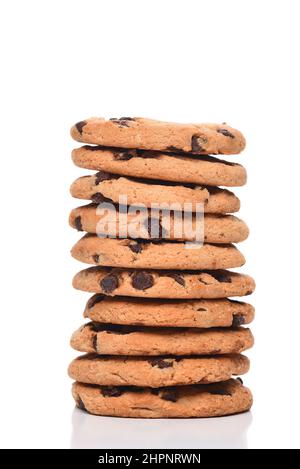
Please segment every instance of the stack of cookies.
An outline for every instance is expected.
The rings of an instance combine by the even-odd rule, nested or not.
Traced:
[[[255,287],[254,280],[247,275],[227,270],[242,266],[246,260],[234,244],[247,239],[248,225],[232,214],[239,210],[240,201],[233,193],[223,187],[240,186],[246,184],[246,170],[242,165],[218,159],[210,155],[236,154],[244,150],[245,140],[241,133],[225,124],[175,124],[140,118],[92,118],[78,123],[70,130],[73,139],[88,144],[73,150],[72,159],[77,166],[98,172],[78,178],[71,186],[71,193],[74,198],[90,200],[89,204],[73,209],[70,215],[70,226],[86,233],[72,249],[73,258],[92,266],[81,271],[74,277],[73,287],[93,294],[84,309],[84,317],[90,320],[73,334],[70,344],[74,349],[86,353],[70,363],[69,376],[74,379],[73,394],[77,406],[92,414],[127,417],[164,418],[171,417],[209,417],[233,414],[249,410],[252,403],[251,393],[238,376],[248,372],[250,360],[241,353],[253,345],[253,336],[247,326],[254,318],[254,309],[250,304],[228,298],[250,295]],[[182,229],[183,212],[189,221],[187,229]]]

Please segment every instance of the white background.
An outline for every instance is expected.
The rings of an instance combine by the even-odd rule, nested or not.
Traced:
[[[0,26],[1,60],[1,264],[1,446],[14,448],[125,447],[250,447],[299,447],[299,360],[300,326],[299,293],[300,289],[299,260],[299,123],[300,110],[299,87],[299,1],[181,0],[122,1],[96,0],[9,1],[1,2]],[[71,278],[83,266],[70,258],[69,250],[79,236],[67,223],[69,209],[80,204],[69,196],[68,188],[73,179],[85,172],[72,166],[69,153],[74,145],[69,136],[69,127],[77,121],[95,115],[110,117],[125,115],[148,117],[181,122],[224,121],[242,130],[248,139],[247,149],[242,155],[231,157],[248,167],[249,185],[236,191],[242,200],[241,216],[251,227],[251,237],[239,247],[248,259],[243,271],[255,277],[258,287],[251,299],[258,311],[253,328],[257,343],[251,352],[252,368],[244,382],[252,388],[256,400],[251,413],[225,419],[177,421],[157,421],[108,419],[89,416],[74,410],[66,369],[70,360],[76,355],[69,347],[69,334],[82,323],[82,311],[88,295],[71,290]]]

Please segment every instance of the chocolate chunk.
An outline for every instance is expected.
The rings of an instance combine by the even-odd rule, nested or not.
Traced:
[[[245,294],[245,296],[247,296],[251,294],[252,294],[253,291],[252,290],[248,290]]]
[[[142,244],[140,243],[137,243],[133,244],[129,244],[128,246],[131,250],[132,252],[137,253],[141,253],[143,248]]]
[[[128,127],[130,126],[130,122],[135,120],[134,118],[126,117],[122,117],[120,118],[112,118],[109,120],[115,124],[116,124],[120,127]]]
[[[99,262],[100,256],[98,254],[94,254],[93,256],[92,254],[92,258],[97,265]]]
[[[88,412],[81,398],[79,397],[77,402],[76,403],[78,408],[84,411]]]
[[[222,128],[221,128],[217,130],[217,132],[222,134],[223,135],[232,139],[236,138],[235,137],[231,132],[226,129]]]
[[[93,350],[94,349],[97,353],[97,335],[95,334],[92,339]]]
[[[93,308],[96,304],[102,301],[105,297],[105,296],[101,294],[97,294],[93,296],[92,296],[89,301],[88,300],[87,306],[89,309]]]
[[[96,173],[95,185],[99,185],[102,181],[109,180],[116,178],[116,176],[106,172],[102,171]]]
[[[163,360],[165,359],[157,358],[153,358],[155,359],[150,359],[149,362],[153,368],[154,367],[156,366],[160,369],[168,368],[173,367],[173,363],[172,361],[170,362]]]
[[[75,126],[79,133],[82,134],[82,131],[83,127],[88,123],[85,121],[81,121],[77,123],[76,122]]]
[[[207,309],[205,308],[199,307],[201,308],[197,308],[197,311],[207,311]]]
[[[114,159],[118,161],[127,161],[133,158],[136,155],[130,154],[132,153],[125,151],[116,152],[118,151],[114,152],[113,153]]]
[[[104,388],[100,388],[102,389],[100,391],[103,397],[118,397],[122,395],[123,393],[122,389],[117,387],[109,386]]]
[[[145,290],[152,287],[154,284],[154,279],[152,275],[146,272],[140,271],[139,272],[135,272],[132,276],[132,285],[135,289],[140,290]]]
[[[233,316],[232,325],[232,327],[238,327],[243,324],[245,324],[245,317],[241,314],[237,314]]]
[[[103,292],[106,293],[112,293],[117,287],[118,289],[119,283],[118,277],[117,275],[112,273],[103,278],[100,282],[100,287],[101,287]]]
[[[217,271],[210,271],[206,272],[208,273],[218,281],[222,283],[230,283],[232,282],[231,275],[225,271],[219,271],[215,270]]]
[[[204,137],[202,137],[195,135],[193,136],[192,137],[191,144],[191,148],[192,152],[196,153],[200,153],[205,151],[204,147],[201,145],[205,145],[207,143],[207,139]]]
[[[83,231],[83,229],[81,221],[81,216],[76,216],[78,217],[75,217],[74,223],[77,230],[79,231]]]
[[[166,388],[166,389],[161,390],[159,394],[160,398],[167,401],[176,402],[178,398],[177,393],[175,387],[174,389],[170,388]]]
[[[223,389],[219,389],[215,388],[217,389],[210,389],[209,392],[210,394],[215,395],[231,396],[231,395],[230,391]]]
[[[185,286],[185,280],[180,274],[176,273],[167,273],[169,274],[164,275],[173,279],[179,284],[183,286]]]
[[[91,196],[91,199],[94,203],[99,204],[104,203],[102,202],[107,202],[111,203],[112,202],[111,199],[104,197],[99,191]]]

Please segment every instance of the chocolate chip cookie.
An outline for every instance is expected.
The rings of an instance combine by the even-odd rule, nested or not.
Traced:
[[[172,123],[136,117],[122,117],[120,118],[112,118],[108,120],[101,118],[90,118],[79,122],[71,128],[71,135],[76,141],[87,143],[124,148],[135,148],[149,150],[157,150],[175,152],[190,152],[196,154],[238,154],[245,148],[245,139],[241,132],[225,124],[186,124]]]
[[[151,151],[103,147],[87,145],[73,150],[72,155],[73,162],[79,167],[121,175],[142,178],[153,179],[212,186],[241,186],[245,184],[247,179],[247,174],[245,169],[242,165],[225,161],[220,159],[208,156],[201,156],[201,158],[185,154],[180,155],[173,153],[164,153]]]
[[[95,294],[89,300],[86,305],[83,316],[97,322],[125,325],[135,325],[169,327],[195,327],[202,328],[239,326],[243,324],[249,324],[254,318],[254,309],[252,305],[239,301],[226,299],[206,300],[165,300],[145,299],[125,297],[111,297],[101,294]]]
[[[197,233],[197,223],[203,223],[203,227],[204,241],[208,243],[238,243],[248,238],[249,230],[245,222],[235,216],[231,215],[205,214],[204,219],[199,221],[193,213],[190,224],[182,224],[182,219],[176,212],[166,213],[163,211],[153,211],[149,210],[138,213],[134,213],[126,210],[120,213],[117,207],[98,208],[97,204],[90,204],[73,209],[70,214],[69,221],[70,225],[79,231],[85,231],[89,233],[96,233],[99,235],[119,238],[126,237],[146,239],[160,239],[184,241],[195,241]]]
[[[147,268],[160,269],[197,270],[202,269],[221,269],[239,267],[245,263],[245,259],[241,252],[232,244],[225,245],[203,244],[196,245],[192,248],[184,243],[180,242],[171,242],[139,240],[101,238],[96,235],[91,234],[87,234],[80,239],[72,248],[71,253],[74,258],[85,263],[105,266],[149,269]]]
[[[212,357],[201,357],[197,356],[189,357],[172,357],[168,356],[152,357],[112,356],[103,356],[95,354],[88,354],[79,357],[72,361],[68,371],[71,378],[82,383],[93,384],[108,386],[120,386],[124,385],[149,387],[153,388],[178,385],[202,384],[224,381],[229,379],[234,375],[240,375],[246,373],[249,369],[249,359],[241,354],[223,355]]]
[[[193,185],[180,185],[176,183],[160,181],[136,179],[114,175],[110,173],[99,172],[94,175],[81,177],[74,181],[70,189],[71,195],[76,198],[90,200],[98,204],[105,202],[112,202],[122,205],[129,205],[139,207],[159,208],[163,204],[171,210],[182,211],[204,211],[207,213],[232,213],[238,211],[240,207],[240,201],[233,193],[227,190],[213,187],[205,187]]]
[[[219,298],[224,298],[234,296],[242,296],[250,294],[255,290],[255,282],[250,276],[225,270],[203,271],[182,271],[176,270],[170,271],[123,269],[99,267],[91,267],[76,274],[73,280],[73,286],[77,289],[89,292],[98,293],[102,293],[113,296],[118,295],[149,298],[167,298],[182,299],[189,298],[193,299],[200,298],[210,299]]]
[[[76,405],[81,409],[96,415],[144,418],[178,418],[201,417],[214,417],[235,414],[249,410],[252,405],[252,396],[250,390],[244,386],[239,379],[231,379],[223,382],[204,385],[158,388],[146,388],[125,386],[121,387],[107,387],[74,382],[72,392]]]
[[[208,329],[186,328],[150,328],[139,326],[124,326],[91,322],[81,327],[73,333],[71,340],[71,346],[76,350],[89,353],[94,352],[98,354],[125,355],[143,356],[152,355],[190,355],[194,354],[199,355],[213,355],[233,353],[239,353],[252,347],[253,343],[253,337],[250,330],[246,328],[214,328]]]

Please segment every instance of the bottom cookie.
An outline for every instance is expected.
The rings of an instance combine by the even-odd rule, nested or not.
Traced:
[[[151,389],[135,387],[109,387],[86,384],[75,382],[72,389],[74,399],[78,407],[92,414],[106,416],[142,418],[172,418],[213,417],[229,415],[244,412],[250,409],[252,405],[252,395],[249,389],[243,386],[239,379],[230,379],[230,380],[214,384]]]

